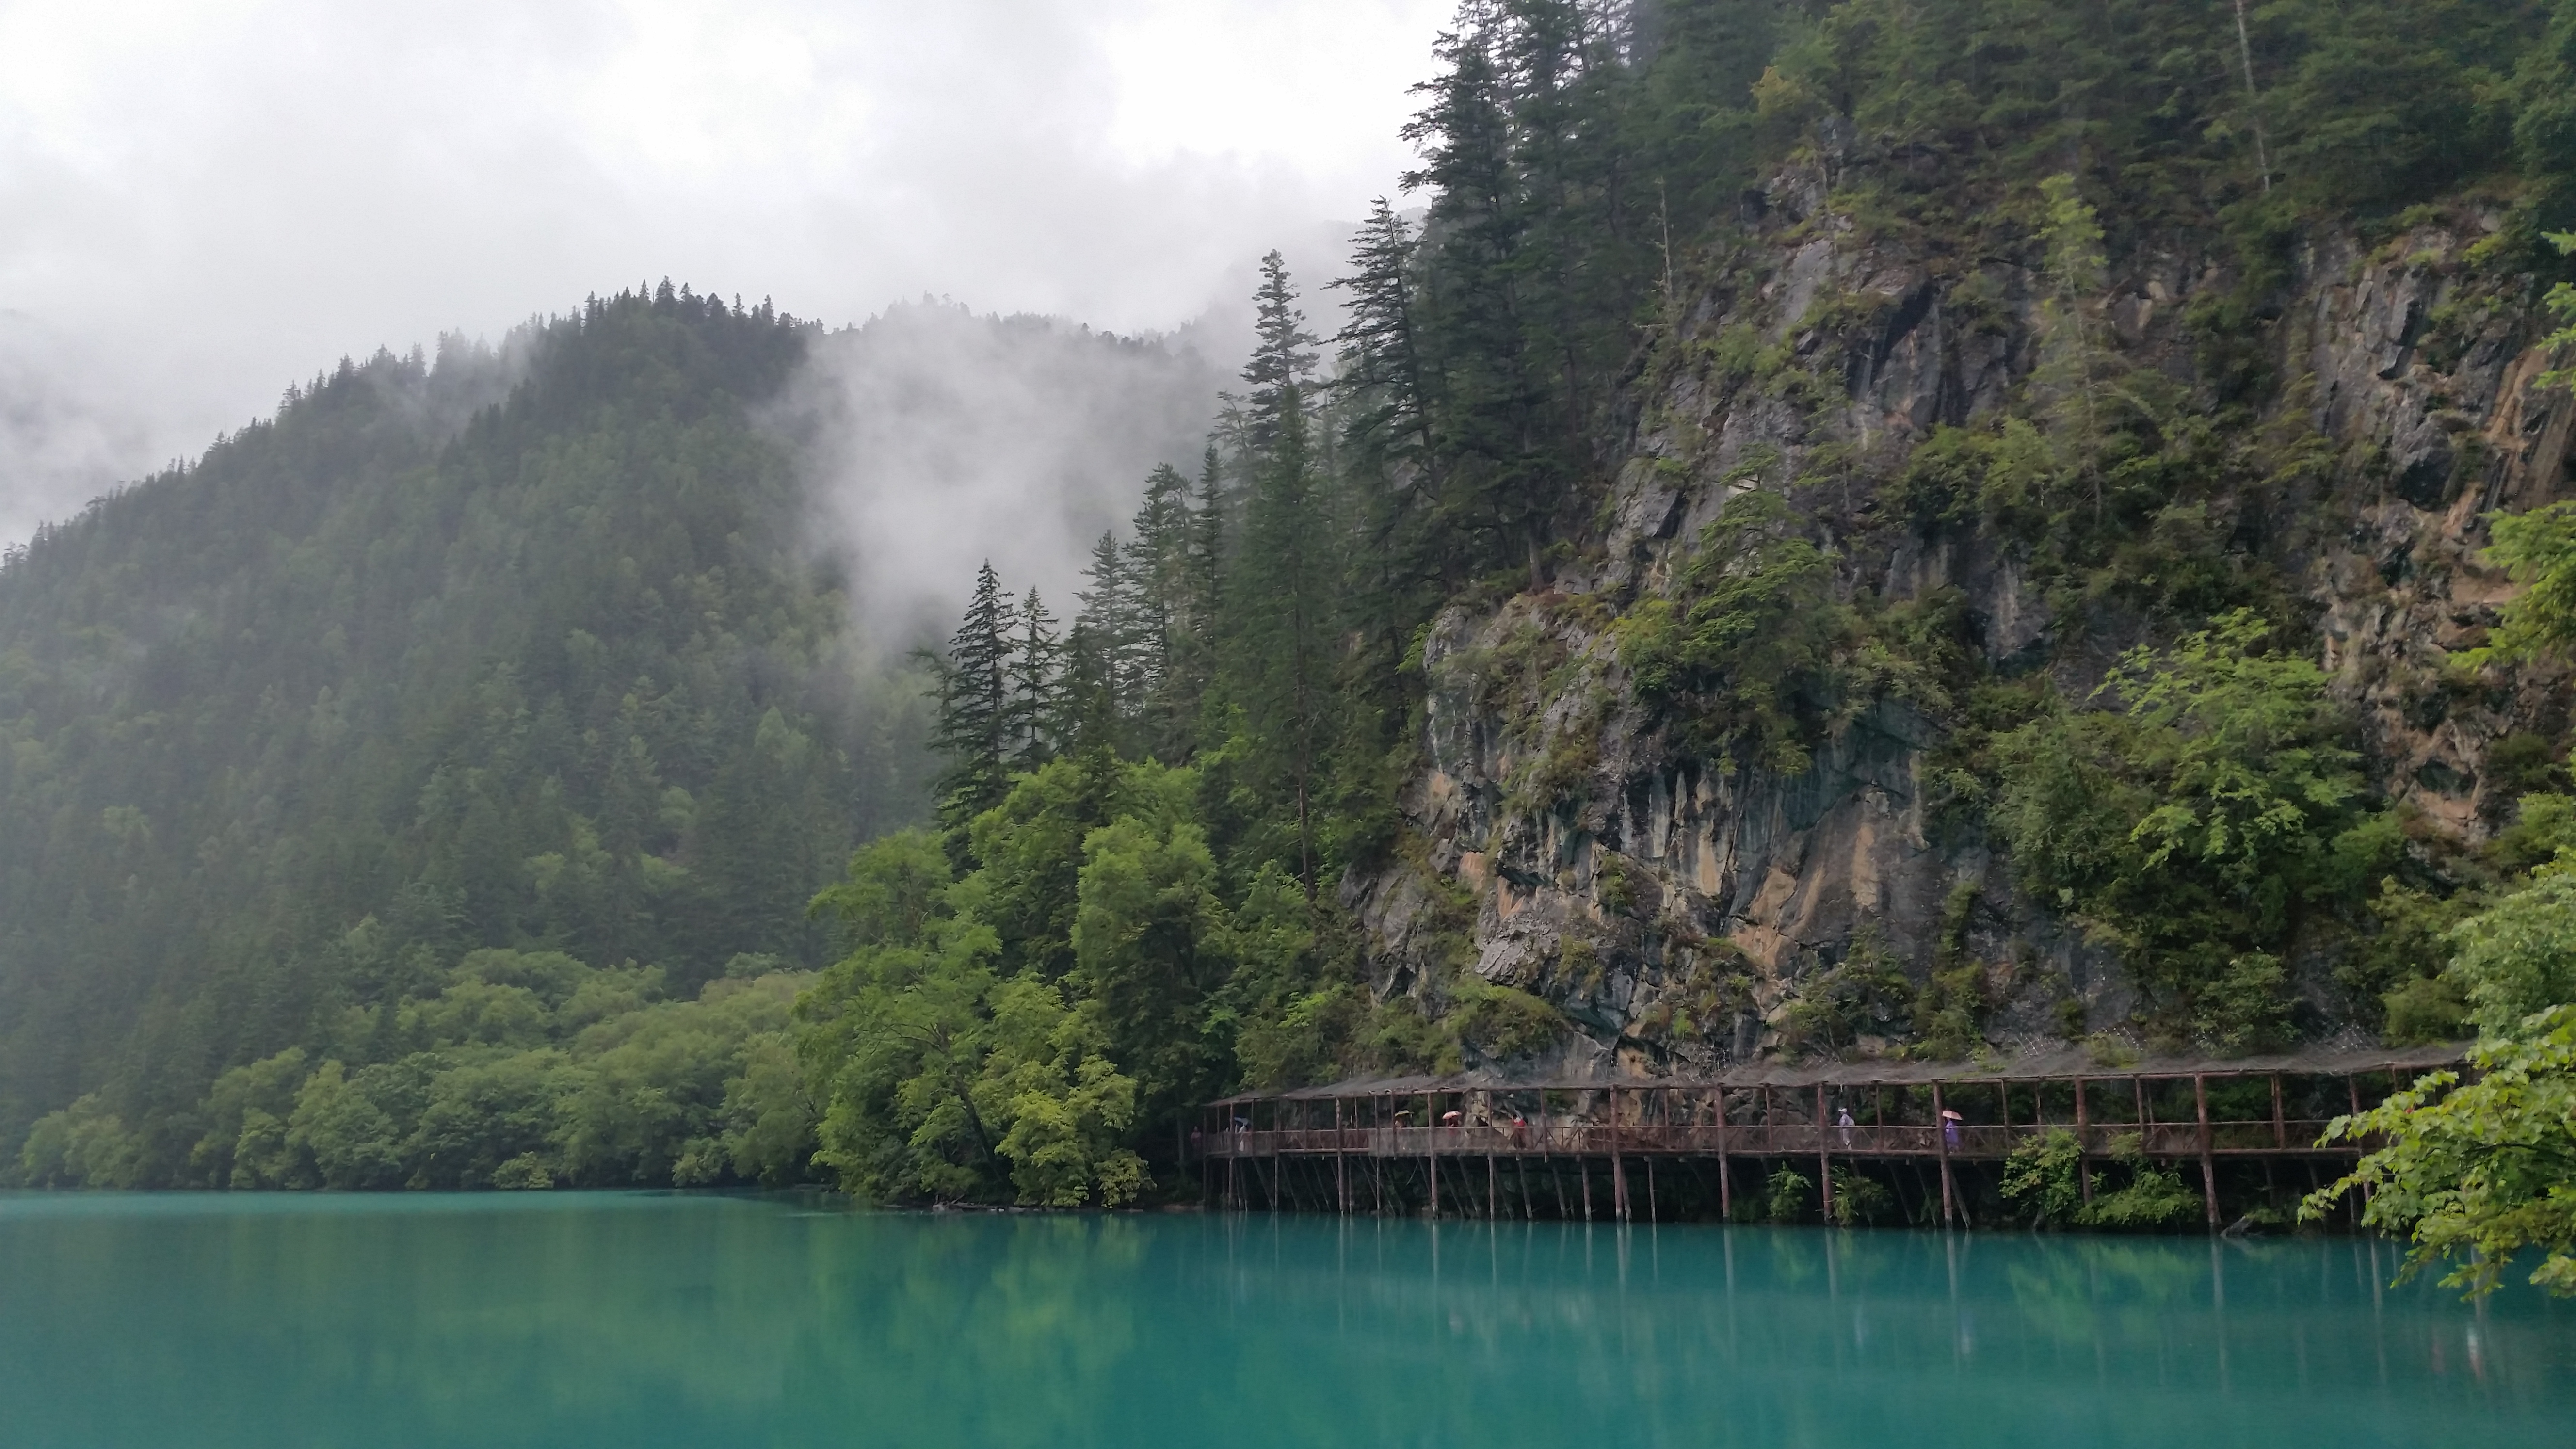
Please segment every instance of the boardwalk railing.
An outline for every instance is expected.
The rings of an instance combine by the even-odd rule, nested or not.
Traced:
[[[2131,1137],[2146,1157],[2192,1158],[2204,1153],[2202,1130],[2198,1123],[2091,1123],[2079,1130],[2071,1124],[1964,1124],[1949,1129],[1945,1152],[1942,1129],[1927,1125],[1705,1124],[1550,1123],[1346,1128],[1235,1129],[1204,1136],[1196,1146],[1213,1158],[1268,1158],[1286,1155],[1343,1154],[1374,1157],[1690,1155],[2002,1158],[2020,1145],[2053,1132],[2073,1133],[2088,1154],[2107,1155]],[[2215,1156],[2305,1153],[2352,1156],[2375,1144],[2342,1140],[2319,1148],[2326,1120],[2265,1120],[2209,1123],[2206,1151]]]

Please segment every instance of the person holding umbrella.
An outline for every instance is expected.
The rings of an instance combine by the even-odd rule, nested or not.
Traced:
[[[1941,1113],[1945,1144],[1949,1150],[1955,1151],[1960,1148],[1962,1139],[1961,1125],[1963,1121],[1961,1114],[1953,1109],[1944,1109]]]

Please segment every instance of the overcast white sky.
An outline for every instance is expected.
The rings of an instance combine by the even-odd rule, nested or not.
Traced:
[[[1254,257],[1280,244],[1312,287],[1339,261],[1316,244],[1330,222],[1354,221],[1411,161],[1396,135],[1455,0],[647,0],[170,3],[166,0],[0,0],[0,542],[273,406],[285,384],[383,344],[399,350],[450,329],[493,338],[529,314],[570,309],[587,293],[666,276],[841,325],[902,298],[941,293],[981,310],[1053,312],[1124,331],[1170,328],[1249,290]]]

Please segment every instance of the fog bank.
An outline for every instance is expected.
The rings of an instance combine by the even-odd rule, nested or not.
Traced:
[[[1208,352],[1235,339],[1210,326],[1177,336],[1127,338],[1052,318],[979,316],[952,302],[926,301],[889,309],[869,322],[819,337],[776,418],[797,437],[810,477],[816,546],[849,563],[854,611],[868,641],[884,648],[947,635],[967,597],[976,568],[988,558],[1014,593],[1035,586],[1059,616],[1069,616],[1091,546],[1104,529],[1122,530],[1143,494],[1144,475],[1165,461],[1193,475],[1233,366]]]
[[[1073,317],[1126,333],[1169,330],[1243,295],[1255,257],[1277,244],[1320,282],[1293,242],[1325,218],[1355,219],[1412,159],[1397,134],[1452,0],[960,0],[930,7],[883,0],[596,0],[534,8],[482,0],[335,5],[318,0],[21,0],[0,8],[0,341],[0,544],[271,409],[284,385],[356,357],[453,332],[496,339],[519,321],[662,277],[842,325],[923,293],[963,297],[980,309]]]

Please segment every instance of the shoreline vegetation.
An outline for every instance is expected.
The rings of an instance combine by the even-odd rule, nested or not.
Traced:
[[[798,550],[798,453],[769,421],[817,335],[794,317],[663,285],[593,300],[512,344],[343,366],[192,465],[114,496],[0,563],[0,1159],[30,1185],[383,1188],[824,1182],[879,1200],[1103,1208],[1193,1195],[1181,1142],[1196,1109],[1227,1094],[1380,1073],[1517,1070],[1587,1049],[1661,1067],[1764,1053],[1973,1060],[2011,1033],[2244,1054],[2350,1032],[2401,1044],[2480,1036],[2474,1079],[2439,1074],[2348,1124],[2391,1144],[2306,1200],[2303,1222],[2349,1208],[2481,1290],[2526,1246],[2564,1292],[2576,1243],[2576,819],[2561,676],[2576,629],[2576,504],[2496,514],[2439,568],[2500,570],[2521,591],[2450,623],[2398,709],[2366,719],[2327,642],[2316,542],[2389,500],[2479,477],[2478,419],[2442,400],[2440,477],[2396,476],[2384,448],[2330,435],[2286,317],[2313,302],[2320,247],[2404,261],[2447,286],[2401,352],[2566,355],[2576,321],[2576,6],[2497,0],[2227,7],[2182,0],[1517,0],[1465,7],[1405,132],[1422,162],[1364,221],[1335,289],[1347,322],[1321,339],[1278,252],[1262,260],[1254,350],[1202,456],[1160,466],[1067,605],[983,569],[947,645],[871,674],[852,666],[845,581]],[[1788,790],[1869,721],[1910,720],[1926,839],[1985,859],[1918,940],[1854,931],[1776,960],[1674,913],[1650,873],[1599,839],[1615,761]],[[2405,797],[2386,739],[2482,700],[2513,727],[2478,745],[2479,819],[2445,824]],[[1935,306],[1994,366],[1938,385],[1922,419],[1853,422],[1856,390]],[[1586,920],[1531,972],[1488,971],[1481,934],[1506,891],[1573,893],[1580,837]],[[2043,628],[2006,648],[1991,607],[1890,559],[1997,559]],[[2043,1142],[1994,1181],[1991,1220],[2063,1203],[2063,1152]],[[2101,1225],[2162,1225],[2186,1190],[2137,1163]],[[2119,976],[2118,1018],[2101,1020],[2032,932]],[[2151,332],[2140,277],[2172,255],[2193,291]],[[1457,739],[1504,762],[1472,801],[1449,800]],[[2567,374],[2541,371],[2513,405],[2564,409]],[[1777,1216],[1818,1210],[1778,1175],[1752,1199]],[[1658,1006],[1632,1021],[1602,1004],[1651,976]]]

